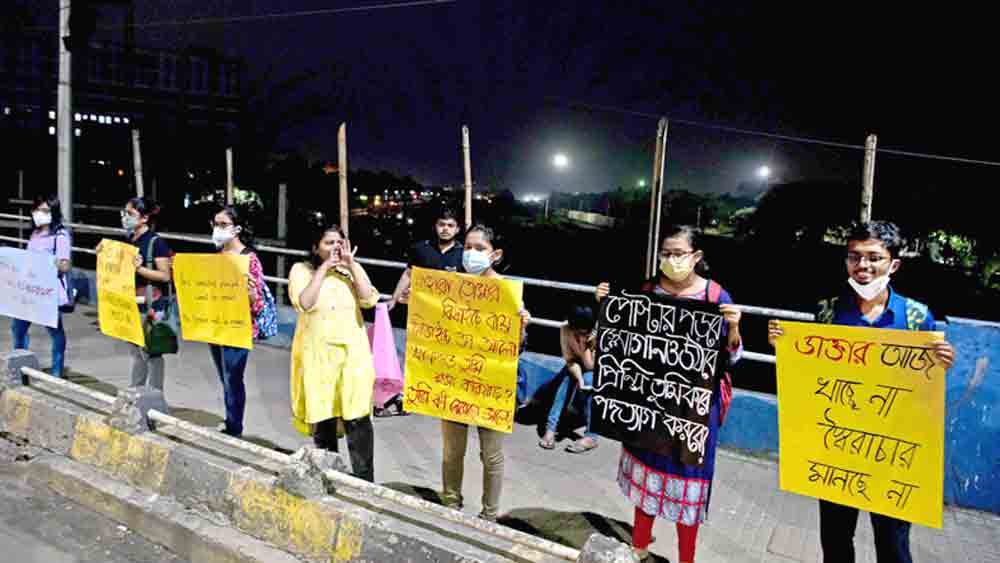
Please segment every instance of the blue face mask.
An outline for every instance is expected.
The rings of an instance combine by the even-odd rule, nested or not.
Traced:
[[[468,273],[477,275],[482,273],[492,265],[492,261],[488,252],[477,250],[465,250],[463,253],[463,269]]]
[[[130,233],[134,232],[137,227],[138,220],[137,218],[127,214],[122,216],[122,227]]]

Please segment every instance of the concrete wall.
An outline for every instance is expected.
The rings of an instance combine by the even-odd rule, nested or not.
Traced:
[[[61,399],[67,391],[33,386],[0,386],[0,429],[48,453],[36,459],[34,473],[46,473],[45,484],[94,510],[101,511],[181,553],[189,539],[210,544],[219,540],[216,533],[208,534],[207,524],[233,529],[255,540],[259,548],[270,546],[312,561],[405,561],[425,563],[498,563],[511,562],[564,563],[578,559],[577,551],[417,499],[401,503],[402,493],[367,484],[365,489],[338,484],[335,495],[316,493],[303,496],[287,487],[284,469],[273,461],[233,449],[171,427],[131,434],[113,427],[97,403],[84,408],[85,398]],[[195,530],[183,541],[160,536],[158,529],[179,530],[178,518]],[[156,511],[162,502],[179,503],[181,510],[173,520]],[[128,485],[128,491],[101,492],[91,485],[108,481]],[[231,557],[225,561],[283,561],[287,559]],[[196,557],[195,561],[216,561],[221,559]]]
[[[1000,324],[949,317],[946,336],[956,346],[958,358],[946,381],[945,456],[945,500],[950,503],[1000,513]]]

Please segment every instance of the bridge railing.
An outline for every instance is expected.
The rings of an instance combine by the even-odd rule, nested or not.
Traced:
[[[741,304],[736,304],[742,313],[781,319],[810,322],[814,320],[814,314],[798,311]],[[595,292],[597,286],[518,276],[505,276],[509,279],[518,280],[529,286],[591,294]],[[79,223],[66,223],[68,227],[81,232],[125,237],[125,229]],[[210,238],[176,233],[158,232],[163,239],[215,246]],[[308,257],[305,251],[268,245],[254,245],[257,251],[281,256]],[[358,261],[366,265],[404,270],[408,265],[404,262],[372,258],[358,257]],[[773,354],[744,350],[743,358],[753,361],[774,364],[776,359]],[[532,317],[531,324],[554,328],[559,328],[565,325],[565,321],[536,317]],[[31,218],[20,215],[0,213],[0,219],[29,223]],[[289,279],[275,276],[263,276],[266,281],[287,286]],[[0,235],[0,241],[19,243],[27,243],[26,239]],[[77,253],[95,254],[94,249],[75,247],[71,249]]]

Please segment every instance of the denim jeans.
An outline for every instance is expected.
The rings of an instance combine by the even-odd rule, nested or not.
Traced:
[[[57,328],[46,327],[50,335],[52,342],[52,361],[51,374],[56,377],[62,377],[64,369],[64,363],[66,344],[66,337],[61,315],[60,313]],[[29,329],[32,324],[28,321],[17,319],[12,319],[13,349],[29,349]]]
[[[547,424],[547,431],[552,432],[556,431],[562,413],[567,405],[571,404],[578,390],[572,377],[567,368],[564,368],[556,378],[562,378],[554,397],[552,406],[549,412]],[[586,424],[585,436],[596,439],[597,435],[590,431],[591,411],[591,397],[589,392],[584,391],[584,413]],[[582,374],[583,380],[586,386],[593,386],[593,372],[589,371]]]
[[[855,555],[853,542],[859,510],[854,508],[826,501],[820,500],[820,532],[824,563],[854,563]],[[873,528],[877,559],[878,563],[912,563],[909,544],[910,523],[871,512],[870,516]]]
[[[215,345],[210,345],[211,355],[221,382],[223,386],[226,415],[225,422],[226,433],[238,437],[242,435],[246,398],[244,375],[249,353],[247,349]]]

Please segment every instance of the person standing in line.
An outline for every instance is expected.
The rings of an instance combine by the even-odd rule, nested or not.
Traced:
[[[413,245],[409,254],[409,264],[402,274],[390,299],[386,306],[391,313],[395,309],[397,318],[402,317],[405,321],[410,291],[411,268],[416,267],[453,272],[461,271],[463,248],[458,238],[461,228],[458,217],[454,210],[448,207],[440,207],[436,213],[434,228],[435,240],[422,240]],[[384,407],[375,407],[375,417],[385,417],[406,414],[403,407],[402,393],[386,401]]]
[[[408,301],[410,288],[411,268],[416,267],[453,272],[460,271],[462,266],[463,248],[458,238],[460,231],[460,226],[456,212],[452,208],[442,207],[436,214],[434,228],[435,240],[422,240],[413,245],[410,251],[410,258],[408,266],[404,271],[399,280],[391,298],[388,302],[388,307],[390,311],[400,304],[406,305]]]
[[[842,295],[820,302],[816,314],[816,322],[837,325],[887,329],[933,331],[936,325],[933,314],[925,304],[900,294],[889,285],[890,279],[901,267],[900,252],[904,244],[898,227],[889,221],[852,224],[846,247],[845,263],[848,279]],[[854,537],[859,509],[819,499],[820,536],[824,562],[829,563],[855,563]],[[878,563],[912,563],[909,543],[910,523],[887,516],[870,513]],[[954,347],[944,339],[933,343],[933,354],[946,370],[952,367],[955,357]],[[769,323],[769,342],[773,346],[784,334],[780,321],[772,319]]]
[[[349,454],[354,474],[365,481],[374,482],[374,439],[371,417],[375,370],[361,309],[374,307],[380,297],[361,264],[354,259],[358,248],[353,248],[339,227],[326,227],[315,235],[309,248],[311,260],[294,264],[289,275],[289,298],[299,314],[291,354],[291,404],[295,428],[304,434],[313,436],[315,446],[338,452],[338,421],[342,421],[346,431]]]
[[[142,315],[150,314],[162,319],[170,304],[170,286],[172,273],[171,258],[172,254],[168,245],[155,231],[160,212],[160,206],[148,198],[136,197],[129,200],[121,214],[123,227],[127,233],[127,241],[139,249],[135,262],[135,280],[137,297],[144,299],[138,307]],[[131,367],[131,387],[145,386],[164,391],[165,361],[161,354],[149,354],[145,348],[130,343]],[[151,306],[146,299],[146,295],[151,295]],[[148,313],[150,306],[153,312]]]
[[[709,431],[705,446],[703,466],[685,465],[677,455],[665,455],[623,442],[618,474],[618,483],[621,491],[634,505],[633,548],[641,559],[648,559],[654,519],[659,516],[676,524],[680,563],[694,563],[699,525],[706,520],[712,488],[717,441],[732,395],[731,383],[728,373],[718,379],[712,394],[708,425]],[[667,228],[661,240],[659,275],[643,284],[640,292],[717,303],[724,318],[723,335],[727,345],[728,365],[734,365],[742,355],[743,347],[739,327],[741,313],[728,293],[716,282],[707,278],[708,268],[700,242],[699,231],[693,227],[682,225]],[[596,296],[600,302],[610,293],[610,286],[606,281],[598,286]]]
[[[68,278],[68,274],[71,269],[71,235],[63,225],[60,202],[56,194],[45,197],[36,197],[31,214],[34,228],[27,245],[27,250],[53,256],[60,281],[58,301],[59,308],[57,328],[46,327],[52,342],[52,359],[51,376],[63,377],[66,345],[66,336],[62,319],[62,311],[72,303],[71,295],[74,291]],[[13,344],[15,349],[28,349],[30,322],[22,319],[12,319]]]
[[[257,316],[265,306],[264,296],[262,291],[264,283],[262,266],[257,255],[246,243],[250,240],[247,226],[235,208],[228,206],[218,211],[211,222],[213,242],[221,254],[249,256],[248,288],[250,309],[253,322],[253,339],[259,338],[260,330],[257,320]],[[242,436],[246,397],[244,375],[250,350],[249,349],[210,344],[210,353],[218,375],[223,386],[226,417],[219,430],[228,435],[236,437]]]
[[[443,450],[442,473],[443,489],[441,497],[444,505],[456,509],[463,508],[462,484],[464,476],[464,462],[467,445],[469,425],[441,419]],[[480,443],[480,459],[483,465],[483,486],[482,509],[478,517],[491,521],[497,521],[503,482],[504,462],[503,444],[505,433],[477,426]],[[462,269],[469,274],[503,279],[494,268],[503,256],[503,250],[494,246],[495,235],[492,229],[482,225],[476,225],[469,229],[465,238]],[[522,308],[520,313],[522,346],[525,338],[525,328],[530,320],[530,314]]]

